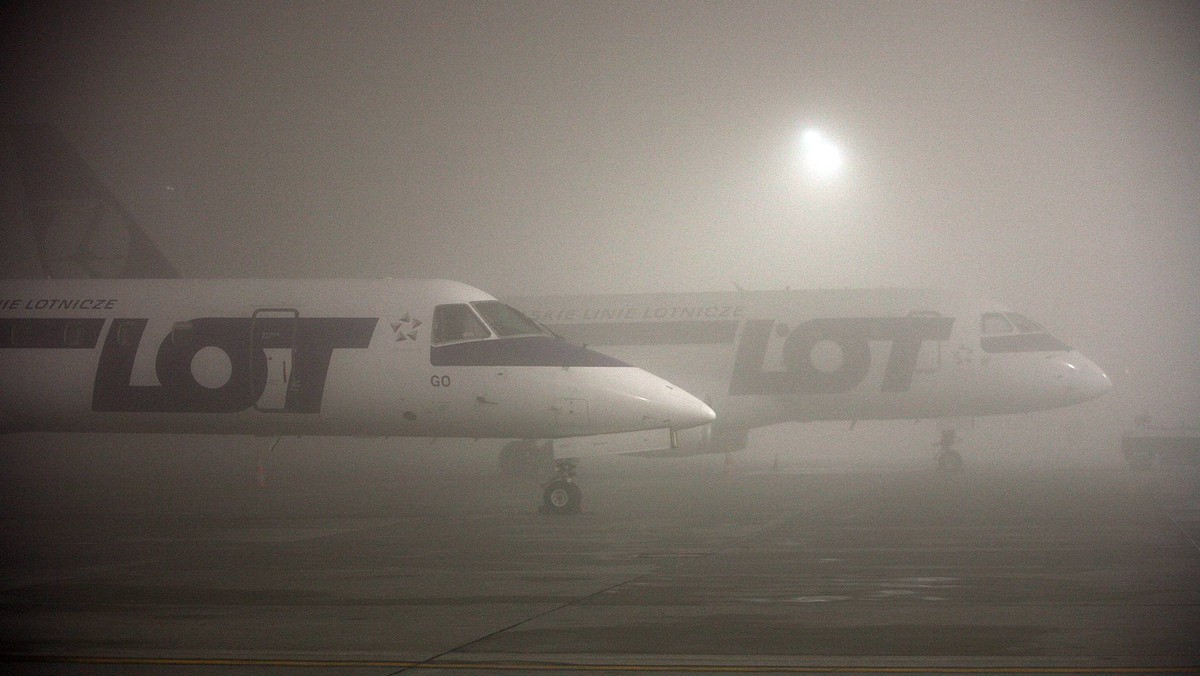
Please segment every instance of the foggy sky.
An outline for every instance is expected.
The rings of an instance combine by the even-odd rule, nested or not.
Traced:
[[[1172,422],[1200,420],[1200,12],[1188,4],[1071,2],[1042,3],[182,2],[35,3],[4,11],[4,121],[30,119],[59,125],[186,277],[446,277],[474,284],[498,296],[548,293],[725,290],[733,288],[916,286],[971,290],[1033,316],[1110,371],[1118,387],[1091,415],[1148,411]],[[795,170],[796,137],[808,125],[816,125],[843,147],[847,171],[829,185],[812,186]]]

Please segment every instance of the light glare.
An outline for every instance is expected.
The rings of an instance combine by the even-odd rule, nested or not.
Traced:
[[[829,179],[838,175],[842,169],[843,159],[841,150],[830,140],[818,130],[810,128],[804,131],[801,138],[803,162],[805,172],[812,177],[820,179]]]

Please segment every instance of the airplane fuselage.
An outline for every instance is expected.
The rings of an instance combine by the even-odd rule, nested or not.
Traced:
[[[717,428],[747,429],[789,421],[948,418],[1025,412],[1069,405],[1095,396],[1109,388],[1107,377],[1085,357],[1024,318],[998,305],[928,290],[864,289],[519,297],[506,300],[564,337],[640,364],[676,382],[712,405],[718,415]]]
[[[662,380],[610,357],[573,346],[552,336],[520,328],[511,317],[484,315],[507,309],[490,296],[467,285],[439,280],[55,280],[0,283],[0,425],[4,430],[192,432],[271,435],[296,434],[384,436],[563,437],[702,424],[712,416],[700,402]]]

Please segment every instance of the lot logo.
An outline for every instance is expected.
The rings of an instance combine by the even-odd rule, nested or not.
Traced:
[[[259,401],[268,385],[268,360],[266,350],[290,352],[290,371],[285,371],[286,395],[281,412],[318,413],[333,350],[367,348],[378,320],[374,318],[208,317],[177,323],[158,345],[154,370],[160,385],[150,386],[131,385],[135,360],[148,319],[114,319],[106,337],[99,360],[94,384],[92,410],[99,412],[196,412],[229,413],[246,410]],[[228,377],[216,383],[195,377],[193,360],[205,348],[215,348],[228,357]]]
[[[783,371],[764,371],[764,365],[772,331],[776,324],[773,320],[746,321],[736,356],[730,387],[730,395],[787,394],[832,394],[850,391],[864,380],[872,365],[870,341],[889,342],[891,347],[883,375],[881,388],[882,392],[907,392],[910,388],[923,341],[946,341],[950,336],[954,318],[913,316],[909,317],[855,318],[817,318],[798,325],[787,334],[782,353]]]

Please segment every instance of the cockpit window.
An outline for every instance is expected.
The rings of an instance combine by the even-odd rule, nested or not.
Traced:
[[[490,332],[467,304],[448,304],[436,306],[434,310],[433,319],[432,340],[434,344],[455,341],[482,339],[490,337]]]
[[[983,313],[982,318],[981,332],[984,336],[1013,333],[1014,329],[1012,325],[1004,315],[997,313]]]
[[[1069,351],[1070,347],[1047,333],[1043,327],[1021,314],[1007,312],[1005,313],[984,313],[981,317],[981,348],[988,353],[1056,352]]]
[[[545,333],[542,327],[511,307],[498,301],[481,301],[472,303],[472,305],[490,326],[497,335],[501,337],[523,335],[541,335]]]
[[[1046,332],[1044,328],[1035,322],[1020,314],[1011,312],[1006,314],[1006,317],[1012,321],[1020,332],[1025,333],[1041,333]]]

